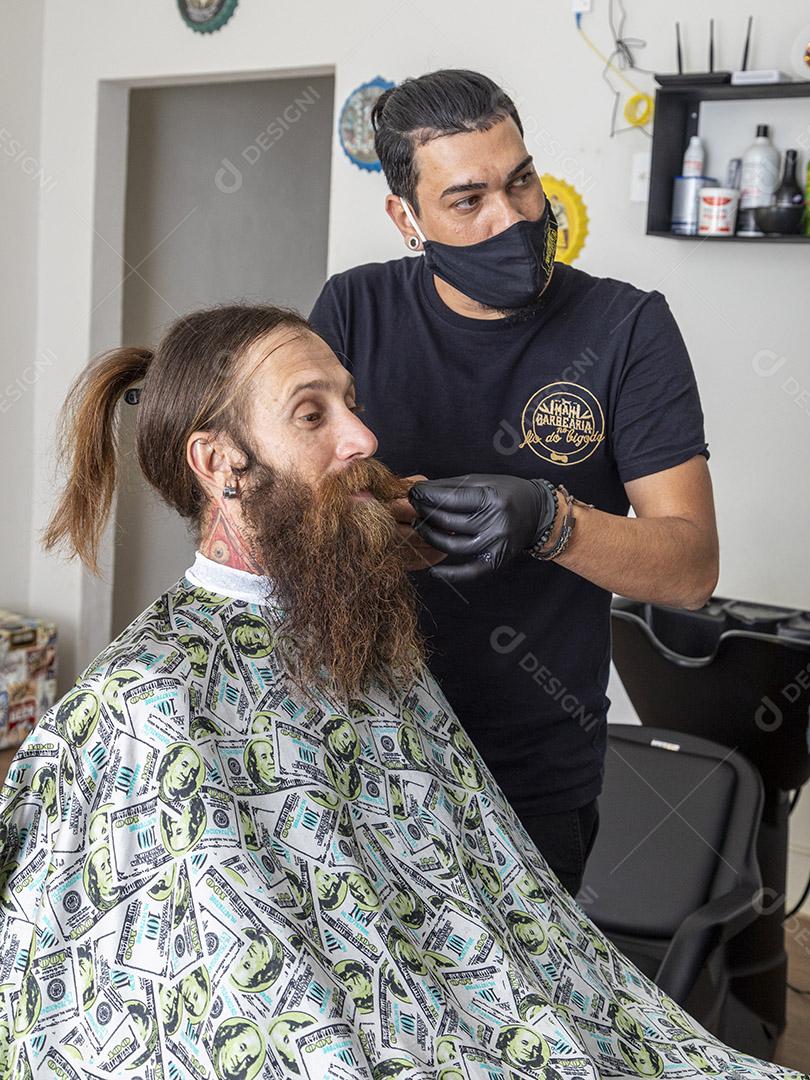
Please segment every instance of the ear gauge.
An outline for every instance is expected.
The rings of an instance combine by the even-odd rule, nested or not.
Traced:
[[[411,235],[407,240],[407,244],[410,249],[415,250],[419,248],[420,244],[419,238],[415,235]]]
[[[230,499],[237,498],[239,493],[236,481],[225,485],[222,492],[224,498]]]

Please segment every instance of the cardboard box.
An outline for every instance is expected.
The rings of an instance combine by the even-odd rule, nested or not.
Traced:
[[[33,728],[40,716],[56,702],[57,636],[55,625],[44,620],[21,616],[0,608],[0,750],[19,746]]]

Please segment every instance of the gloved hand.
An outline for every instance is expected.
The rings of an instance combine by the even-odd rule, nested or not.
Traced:
[[[556,498],[545,482],[504,475],[469,474],[445,479],[420,482],[412,486],[408,497],[417,515],[414,527],[418,534],[433,547],[450,555],[464,557],[464,562],[432,568],[429,572],[432,576],[452,583],[473,580],[496,570],[522,551],[536,543],[542,533],[553,522],[557,509]]]
[[[411,571],[422,571],[446,559],[448,555],[431,547],[413,528],[414,510],[406,496],[387,503],[388,508],[397,523],[397,529],[404,548],[406,570]],[[416,474],[403,479],[415,482],[428,480],[423,474]]]

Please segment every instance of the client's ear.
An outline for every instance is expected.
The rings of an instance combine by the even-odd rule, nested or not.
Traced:
[[[234,446],[232,442],[224,436],[205,431],[196,431],[189,436],[186,446],[186,460],[209,498],[218,500],[226,486],[234,484],[238,471],[244,468],[247,463],[244,453]]]

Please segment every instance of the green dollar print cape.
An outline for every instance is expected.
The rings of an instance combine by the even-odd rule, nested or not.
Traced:
[[[347,701],[303,691],[292,681],[276,646],[284,620],[263,579],[198,558],[193,568],[141,615],[87,669],[71,691],[48,712],[14,758],[0,802],[0,1077],[252,1080],[256,1078],[450,1080],[596,1080],[601,1077],[799,1078],[801,1074],[757,1061],[722,1045],[652,984],[597,930],[549,871],[428,672],[394,700],[380,689]]]

